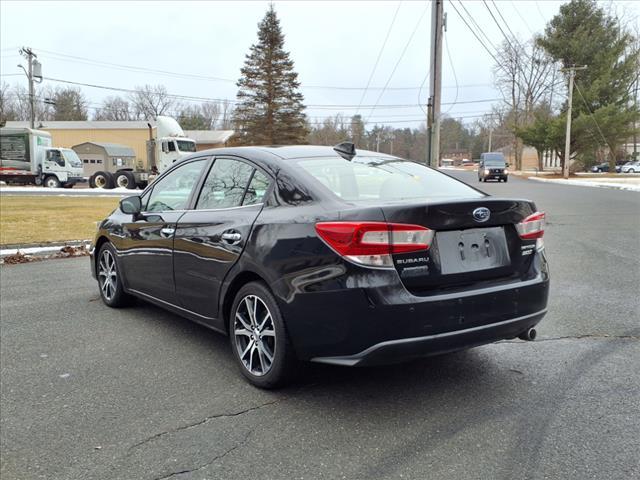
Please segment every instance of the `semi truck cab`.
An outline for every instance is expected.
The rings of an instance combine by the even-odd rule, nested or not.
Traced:
[[[183,137],[165,137],[160,139],[161,149],[158,156],[158,167],[160,172],[164,171],[179,159],[191,153],[196,152],[196,144],[193,140]]]

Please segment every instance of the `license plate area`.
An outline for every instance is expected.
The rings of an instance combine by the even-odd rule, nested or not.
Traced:
[[[503,227],[489,227],[455,231],[436,232],[436,240],[440,257],[441,274],[446,275],[485,270],[509,266],[511,262],[504,229]]]

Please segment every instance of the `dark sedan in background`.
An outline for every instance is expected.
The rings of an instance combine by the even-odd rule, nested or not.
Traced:
[[[549,277],[543,242],[544,216],[529,200],[495,198],[424,165],[375,152],[357,151],[348,143],[334,147],[246,147],[218,149],[195,153],[167,170],[140,195],[122,200],[119,208],[101,223],[91,253],[91,266],[105,304],[116,308],[126,305],[137,296],[228,335],[236,361],[245,377],[259,387],[270,388],[284,384],[295,373],[298,360],[351,366],[382,364],[467,348],[508,338],[534,339],[536,325],[546,313]]]

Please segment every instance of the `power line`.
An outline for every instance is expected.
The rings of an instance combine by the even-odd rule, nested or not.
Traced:
[[[176,72],[152,68],[127,65],[90,59],[86,57],[82,57],[54,52],[47,50],[37,49],[39,53],[42,52],[41,56],[50,60],[66,61],[74,63],[93,65],[119,70],[139,72],[149,72],[172,77],[197,79],[197,80],[220,81],[235,84],[237,80],[220,77],[181,72]],[[320,85],[308,85],[302,84],[300,88],[307,89],[319,89],[349,91],[374,90],[383,90],[385,87],[377,86],[360,87],[354,86]],[[401,86],[397,87],[387,87],[386,90],[402,91],[419,90],[421,86]],[[470,84],[463,87],[482,87],[491,86],[491,84]]]
[[[516,6],[516,4],[511,0],[510,3],[518,16],[524,24],[527,29],[530,33],[533,38],[535,34],[525,19],[521,14]]]
[[[598,122],[590,108],[583,95],[578,85],[574,79],[574,84],[584,104],[598,131],[601,137],[604,141],[606,145],[610,148],[610,154],[615,157],[615,151],[603,134]]]
[[[378,105],[387,88],[393,77],[411,42],[428,8],[428,7],[424,9],[417,22],[398,59],[393,68],[391,73],[388,78],[373,107],[371,109],[369,116],[370,116]]]
[[[457,75],[455,69],[449,49],[448,36],[444,36],[444,41],[445,47],[449,62],[454,78],[457,87],[458,82]],[[459,89],[456,87],[456,92],[454,101],[450,108],[440,116],[442,117],[447,114],[452,110],[454,105],[458,98]]]
[[[495,56],[487,46],[483,42],[475,31],[469,24],[456,7],[452,0],[450,5],[453,7],[457,14],[477,40],[498,65],[502,65]]]
[[[518,45],[520,46],[519,41],[518,41],[516,36],[511,29],[509,25],[504,18],[500,10],[495,2],[495,0],[491,0],[492,4],[508,30],[511,34],[511,36]],[[485,4],[486,6],[486,1]]]
[[[467,9],[462,1],[463,0],[458,0],[459,5],[463,9],[467,16],[476,28],[479,33],[483,35],[486,41],[491,47],[493,50],[497,50],[495,46],[487,34],[485,28],[481,27],[474,17]]]
[[[540,8],[539,4],[537,0],[535,0],[535,2],[536,8],[542,20],[543,20],[546,24],[547,20],[543,14]]]
[[[373,68],[371,72],[364,90],[361,96],[359,103],[359,107],[362,105],[363,101],[365,97],[369,87],[372,79],[375,73],[381,57],[386,45],[394,24],[402,3],[400,0],[397,7],[381,47],[379,51],[375,62]],[[360,108],[356,109],[356,116],[358,113]]]
[[[486,1],[487,0],[483,0],[483,3],[486,8],[489,12],[495,24],[497,25],[505,40],[511,49],[515,52],[517,51],[502,28],[500,24],[497,20],[489,6]]]
[[[370,123],[377,124],[393,124],[414,123],[424,121],[424,117],[406,118],[399,120],[391,119],[399,116],[380,116],[384,119],[380,119]],[[94,112],[105,111],[115,112],[121,110],[104,103],[88,101],[85,104],[88,110],[93,110]],[[449,118],[457,119],[481,118],[491,114],[491,112],[481,111],[472,111],[468,112],[459,112]],[[325,121],[330,120],[335,117],[324,117],[314,116],[308,123],[312,125],[323,125]],[[163,110],[163,114],[180,118],[185,116],[185,112],[178,110]],[[36,95],[33,100],[43,104],[52,104],[50,99],[41,95]],[[12,92],[8,95],[24,100],[28,98],[28,94],[21,94]],[[398,117],[410,117],[413,115],[402,115]],[[349,123],[349,119],[345,118],[345,123]],[[466,115],[459,115],[464,113]]]
[[[127,93],[138,93],[140,90],[85,83],[47,77],[43,77],[47,80],[55,82],[74,85],[113,91],[117,91]],[[189,101],[200,101],[225,102],[235,104],[240,102],[236,100],[209,97],[191,96],[167,93],[166,97]],[[319,109],[357,109],[359,105],[349,104],[318,104],[316,105],[307,105],[306,108]],[[390,109],[401,108],[419,108],[420,104],[385,104],[381,105],[363,105],[363,107],[370,107]],[[498,98],[492,98],[490,99],[483,99],[443,103],[443,105],[458,104],[485,103],[502,100]]]

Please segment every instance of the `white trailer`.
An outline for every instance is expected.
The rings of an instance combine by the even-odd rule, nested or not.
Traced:
[[[0,128],[0,180],[9,183],[26,183],[46,186],[51,188],[62,187],[70,188],[77,183],[84,182],[82,163],[75,152],[71,149],[52,147],[51,135],[47,132],[28,128]]]

